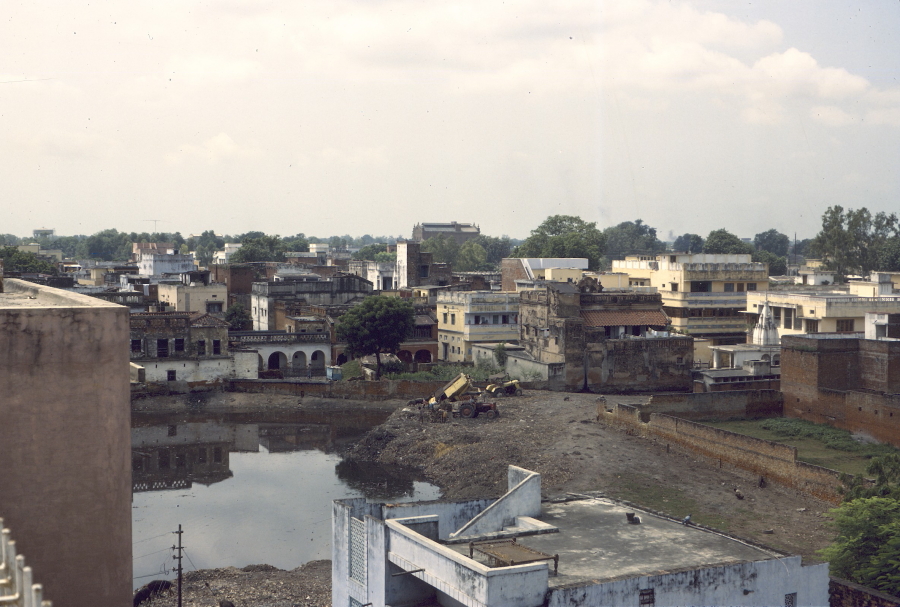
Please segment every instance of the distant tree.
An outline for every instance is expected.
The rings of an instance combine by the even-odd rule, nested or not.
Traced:
[[[486,263],[493,267],[499,267],[503,258],[509,257],[512,249],[512,245],[510,239],[505,236],[500,238],[483,235],[479,236],[467,242],[474,242],[483,248],[486,253]]]
[[[870,497],[857,499],[842,503],[839,507],[831,511],[838,534],[833,544],[818,553],[830,563],[830,574],[900,597],[900,500],[889,497]]]
[[[487,261],[487,253],[483,247],[473,240],[468,240],[460,248],[456,263],[453,268],[456,270],[466,272],[486,269]]]
[[[866,467],[867,476],[873,479],[874,483],[869,482],[860,474],[853,477],[845,474],[841,479],[845,487],[844,494],[844,501],[851,501],[855,499],[874,497],[892,497],[900,500],[900,456],[896,453],[890,453],[885,455],[872,458]]]
[[[448,263],[455,266],[460,249],[460,245],[453,239],[442,234],[437,236],[427,239],[422,242],[421,249],[424,252],[429,252],[433,253],[435,263]]]
[[[375,256],[379,253],[385,253],[387,249],[387,245],[378,243],[379,244],[370,244],[362,247],[352,255],[353,258],[359,260],[375,260]]]
[[[527,257],[588,258],[589,269],[598,270],[605,249],[606,238],[597,228],[595,222],[586,222],[577,216],[555,215],[549,217],[530,233],[532,234],[512,253],[518,257]]]
[[[57,267],[52,263],[42,259],[33,253],[20,251],[14,246],[0,248],[0,257],[3,261],[3,265],[4,271],[20,272],[27,273],[39,273],[57,275]]]
[[[753,252],[753,247],[725,229],[711,231],[704,243],[704,253],[717,254],[749,254]]]
[[[397,256],[396,252],[389,253],[387,252],[382,252],[374,254],[374,261],[381,263],[395,263]]]
[[[257,238],[245,238],[240,249],[230,256],[230,263],[267,262],[268,261],[284,261],[285,257],[284,254],[288,249],[282,240],[277,236],[264,236]]]
[[[700,235],[688,233],[686,233],[676,238],[673,244],[673,250],[677,252],[699,253],[703,252],[704,246],[704,240]]]
[[[855,210],[851,209],[845,210],[838,205],[827,208],[822,218],[822,229],[810,243],[811,253],[824,259],[827,267],[842,278],[848,274],[860,274],[865,276],[874,270],[891,271],[900,270],[900,256],[894,254],[900,241],[900,223],[896,214],[877,213],[874,217],[865,207]]]
[[[225,314],[225,319],[230,325],[230,330],[241,331],[250,331],[253,327],[252,319],[249,313],[242,304],[234,304],[228,308]]]
[[[309,241],[303,233],[299,233],[299,234],[282,239],[286,250],[292,252],[309,252]]]
[[[768,263],[768,274],[771,276],[783,276],[787,274],[787,261],[785,257],[781,257],[765,250],[758,250],[752,253],[752,262]]]
[[[15,235],[9,234],[0,234],[0,246],[16,246],[21,244],[21,239]]]
[[[626,255],[641,254],[651,255],[665,250],[665,244],[658,239],[656,229],[644,224],[642,220],[638,219],[634,222],[628,221],[607,228],[602,232],[606,238],[606,244],[605,255],[608,260],[623,259]]]
[[[337,328],[337,337],[347,343],[347,352],[354,358],[371,354],[376,355],[376,379],[381,377],[381,353],[397,354],[400,344],[412,334],[414,327],[414,310],[412,304],[403,299],[391,297],[369,296],[338,319]]]
[[[125,261],[129,259],[132,253],[132,243],[142,241],[133,238],[131,234],[121,233],[114,229],[108,229],[93,234],[77,244],[76,251],[78,257],[109,261]]]
[[[788,236],[774,229],[770,229],[766,231],[755,235],[754,240],[754,245],[757,250],[767,251],[779,257],[786,257],[791,243]]]
[[[243,234],[237,235],[234,241],[242,243],[247,240],[256,239],[262,238],[267,236],[264,232],[258,231],[250,231]]]

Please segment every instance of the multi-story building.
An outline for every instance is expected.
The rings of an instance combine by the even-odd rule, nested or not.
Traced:
[[[372,294],[373,286],[371,282],[361,277],[351,274],[342,274],[336,275],[327,280],[322,280],[317,274],[306,274],[290,280],[261,282],[253,283],[251,295],[251,313],[254,331],[263,331],[284,330],[284,327],[276,327],[275,301],[301,301],[310,306],[327,306],[345,304],[355,300],[360,300]]]
[[[657,255],[653,260],[634,256],[612,262],[613,271],[626,272],[633,281],[649,281],[649,286],[655,287],[662,297],[663,309],[674,331],[689,336],[709,339],[713,346],[746,342],[748,320],[745,315],[748,294],[768,291],[768,264],[752,262],[750,254],[701,254],[675,253]]]
[[[449,263],[434,263],[432,252],[421,252],[421,243],[414,241],[397,241],[397,256],[395,276],[395,288],[400,289],[428,285],[440,286],[452,284],[452,269]]]
[[[519,341],[534,363],[545,368],[539,375],[555,389],[577,390],[582,388],[613,391],[689,390],[691,386],[691,370],[693,359],[693,339],[681,336],[671,336],[663,331],[667,323],[659,294],[624,291],[598,291],[568,283],[557,283],[519,293]],[[524,364],[513,356],[512,365]]]
[[[165,274],[180,274],[196,270],[196,264],[192,253],[184,254],[177,253],[176,250],[171,249],[165,252],[149,251],[141,252],[138,264],[138,273],[142,276],[157,276]]]
[[[374,290],[389,291],[395,289],[395,278],[396,264],[392,262],[379,262],[368,260],[351,260],[348,264],[348,271],[352,273],[367,279],[374,285]]]
[[[512,341],[518,339],[518,311],[519,294],[513,293],[482,291],[462,291],[458,292],[442,292],[437,295],[437,311],[439,350],[439,360],[453,362],[472,361],[472,346],[479,343],[500,342]]]
[[[227,289],[225,285],[220,283],[211,283],[202,281],[196,282],[191,281],[186,284],[166,284],[160,283],[157,288],[159,302],[170,307],[178,312],[220,314],[224,313],[227,307]]]
[[[889,295],[861,296],[845,292],[807,292],[773,291],[766,293],[748,293],[746,313],[753,322],[768,302],[779,336],[816,333],[844,333],[865,331],[865,313],[900,314],[900,295],[888,290]]]
[[[547,282],[578,282],[588,267],[589,262],[587,258],[504,258],[501,262],[501,291],[516,291],[538,287]]]
[[[452,222],[450,223],[428,223],[416,224],[413,229],[412,239],[419,242],[435,237],[442,236],[453,239],[460,245],[466,241],[471,239],[476,238],[480,235],[480,228],[474,224],[467,224]]]
[[[128,355],[128,308],[86,296],[3,277],[0,263],[0,493],[0,514],[5,525],[13,530],[17,552],[24,554],[44,589],[43,598],[58,606],[86,607],[118,607],[132,603],[132,583],[130,394]]]

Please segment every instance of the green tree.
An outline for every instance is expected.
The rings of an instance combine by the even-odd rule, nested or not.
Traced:
[[[754,245],[757,250],[767,251],[779,257],[786,257],[788,253],[791,242],[788,236],[774,229],[770,229],[766,231],[755,235],[754,240]]]
[[[237,303],[231,306],[226,310],[225,319],[230,325],[230,329],[236,331],[248,331],[252,330],[253,324],[252,319],[249,313],[242,304]]]
[[[820,555],[830,562],[830,574],[895,595],[900,595],[900,500],[888,497],[872,497],[852,500],[841,504],[838,508],[831,510],[837,535],[833,544],[820,551]]]
[[[242,241],[242,247],[235,252],[230,258],[230,263],[265,262],[270,261],[284,261],[285,257],[284,254],[288,249],[284,242],[277,236],[264,236],[257,238],[247,238]]]
[[[376,356],[376,378],[381,378],[381,353],[397,354],[400,344],[412,334],[414,327],[414,310],[412,304],[403,299],[391,297],[369,296],[338,319],[337,328],[338,339],[347,342],[347,353],[354,358],[371,354]]]
[[[379,253],[385,253],[387,250],[387,245],[379,243],[377,244],[369,244],[362,247],[352,255],[353,258],[359,260],[375,260],[375,256]]]
[[[665,250],[665,245],[657,237],[656,229],[644,223],[638,218],[635,222],[627,221],[605,229],[603,233],[606,238],[605,256],[609,260],[624,259],[625,255],[640,254],[653,254]]]
[[[854,273],[866,276],[874,270],[893,271],[900,268],[900,256],[896,255],[900,242],[900,223],[896,214],[888,214],[881,212],[873,216],[866,208],[845,210],[839,205],[827,208],[822,218],[822,228],[810,244],[811,252],[825,259],[827,267],[835,272],[841,279],[848,274]]]
[[[509,257],[512,247],[510,239],[505,236],[499,238],[483,235],[479,236],[467,242],[474,242],[480,246],[485,250],[487,256],[486,263],[493,267],[499,267],[503,258]]]
[[[96,233],[86,238],[76,246],[77,257],[111,261],[124,261],[129,259],[132,253],[132,242],[142,242],[125,233],[121,233],[114,229],[108,229]]]
[[[704,253],[717,254],[751,254],[754,248],[750,244],[743,242],[740,238],[724,229],[711,231],[704,243]]]
[[[0,246],[16,246],[21,244],[21,239],[15,235],[9,234],[0,234]]]
[[[305,252],[309,251],[309,241],[303,233],[299,233],[299,234],[282,239],[286,251],[293,252]]]
[[[700,253],[704,250],[704,240],[700,235],[688,233],[686,233],[676,238],[673,244],[673,250],[677,252]]]
[[[397,256],[396,252],[389,253],[387,252],[382,252],[374,254],[374,261],[381,263],[395,263]]]
[[[460,249],[460,245],[453,239],[442,234],[422,241],[421,250],[424,252],[429,252],[433,253],[435,263],[447,263],[455,266]]]
[[[481,270],[485,269],[487,261],[487,253],[483,247],[473,240],[468,240],[460,248],[454,268],[462,272]]]
[[[3,262],[3,267],[4,271],[28,273],[39,273],[57,275],[57,267],[52,263],[40,258],[33,253],[20,251],[14,246],[0,248],[0,258]]]
[[[778,256],[766,250],[758,250],[753,252],[752,257],[752,261],[755,262],[765,263],[769,265],[768,274],[771,276],[783,276],[787,274],[787,261],[785,257]]]
[[[496,361],[499,367],[505,369],[508,358],[508,353],[503,343],[499,343],[495,346],[493,354]]]
[[[577,216],[555,215],[549,217],[531,232],[530,236],[519,246],[513,254],[518,257],[537,258],[543,257],[570,258],[587,258],[591,270],[599,269],[601,258],[605,250],[606,238],[597,228],[595,222],[586,222]]]

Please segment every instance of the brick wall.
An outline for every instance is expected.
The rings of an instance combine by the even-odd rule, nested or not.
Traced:
[[[757,439],[664,414],[651,413],[647,422],[641,421],[641,412],[635,407],[619,404],[606,406],[597,417],[613,426],[641,435],[677,445],[698,455],[719,461],[719,465],[740,469],[792,488],[817,498],[837,504],[842,500],[837,490],[840,485],[840,472],[800,462],[796,458],[796,448],[773,442]]]
[[[505,258],[501,260],[501,291],[516,291],[516,286],[515,281],[520,280],[527,279],[528,277],[521,259],[515,258]]]
[[[700,420],[722,420],[739,418],[748,419],[767,417],[781,417],[783,413],[783,399],[780,391],[765,389],[753,390],[701,393],[657,393],[653,395],[651,404],[641,408],[643,412],[662,413],[683,419]]]

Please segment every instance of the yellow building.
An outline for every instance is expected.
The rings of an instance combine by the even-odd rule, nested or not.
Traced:
[[[627,273],[632,285],[655,287],[662,297],[663,309],[669,318],[673,330],[682,334],[709,339],[713,345],[725,345],[745,342],[748,323],[745,313],[748,293],[768,291],[768,264],[752,262],[750,254],[700,254],[674,253],[657,255],[653,258],[633,256],[611,262],[613,271]]]
[[[786,292],[748,293],[747,311],[753,321],[768,300],[779,336],[812,333],[830,333],[861,332],[865,331],[865,316],[866,312],[889,314],[900,313],[900,296],[863,297],[842,292],[796,293]]]
[[[227,306],[227,289],[225,285],[220,283],[212,283],[207,285],[191,283],[190,285],[178,284],[158,284],[158,298],[160,302],[173,307],[178,312],[224,313]]]
[[[518,316],[519,295],[515,293],[480,291],[467,291],[465,292],[443,292],[438,294],[437,301],[439,360],[454,362],[472,361],[471,345],[480,343],[513,341],[519,339]]]

